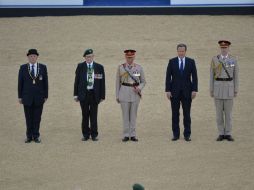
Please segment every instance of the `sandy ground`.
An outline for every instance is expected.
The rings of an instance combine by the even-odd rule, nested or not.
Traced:
[[[144,185],[147,190],[215,190],[250,190],[254,188],[254,141],[253,136],[254,100],[253,96],[254,68],[254,16],[77,16],[73,17],[2,18],[0,20],[0,106],[0,190],[32,189],[45,190],[110,190],[114,189],[129,190],[134,182],[138,182]],[[196,60],[199,77],[199,94],[193,103],[192,112],[192,143],[186,143],[183,139],[174,143],[170,141],[172,135],[171,128],[171,112],[169,103],[165,97],[164,86],[166,68],[169,58],[176,55],[176,45],[179,41],[188,44],[188,55]],[[219,50],[216,42],[220,39],[232,40],[231,53],[237,56],[240,68],[240,91],[234,105],[233,132],[236,141],[232,143],[226,142],[216,142],[217,132],[215,121],[215,111],[213,101],[209,96],[208,86],[209,82],[209,66],[212,56],[216,55]],[[81,113],[79,105],[73,101],[73,91],[74,73],[77,63],[81,61],[83,52],[87,48],[94,48],[96,56],[95,60],[105,66],[107,91],[106,101],[99,106],[99,141],[94,143],[90,141],[86,143],[81,142]],[[42,144],[25,144],[25,124],[23,108],[17,101],[17,76],[19,65],[26,62],[26,51],[31,48],[37,48],[40,53],[40,62],[47,64],[49,75],[49,99],[44,108],[41,126]],[[139,143],[121,143],[122,123],[120,106],[115,102],[114,88],[116,68],[123,60],[123,52],[124,48],[133,48],[137,50],[137,62],[143,66],[146,75],[147,83],[139,109],[137,130],[139,139]]]

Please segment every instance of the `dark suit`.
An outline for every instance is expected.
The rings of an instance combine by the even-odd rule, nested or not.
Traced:
[[[42,115],[43,105],[45,101],[48,97],[48,80],[47,69],[46,65],[41,64],[39,63],[37,67],[38,67],[38,72],[39,72],[38,76],[35,80],[35,84],[33,84],[33,80],[29,74],[29,69],[28,71],[29,64],[25,64],[20,66],[19,72],[18,83],[18,99],[22,99],[22,103],[24,107],[24,111],[25,113],[27,130],[26,134],[28,139],[37,139],[40,135],[39,131],[40,127],[41,115]]]
[[[82,110],[82,132],[84,137],[87,138],[91,135],[93,139],[94,138],[98,136],[97,116],[98,110],[98,105],[100,101],[105,99],[105,78],[104,67],[101,65],[95,62],[93,62],[94,75],[94,79],[93,90],[87,90],[87,64],[88,63],[84,62],[77,65],[74,87],[74,96],[77,96]],[[90,120],[91,128],[89,128],[89,118]],[[101,77],[96,77],[96,76],[100,76]]]
[[[172,119],[172,128],[174,137],[179,138],[180,134],[179,121],[179,116],[180,102],[182,105],[184,120],[184,137],[190,137],[191,133],[191,119],[190,114],[192,98],[192,91],[198,91],[198,80],[196,67],[195,62],[192,58],[185,57],[185,66],[182,74],[180,71],[179,66],[178,56],[174,58],[169,60],[166,76],[166,85],[165,92],[171,92],[172,98],[171,96]]]

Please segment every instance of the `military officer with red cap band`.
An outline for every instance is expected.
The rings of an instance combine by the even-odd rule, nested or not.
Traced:
[[[221,40],[217,43],[219,44],[221,53],[218,55],[213,57],[212,60],[210,70],[210,91],[211,97],[213,97],[215,102],[217,127],[219,132],[219,137],[218,135],[217,141],[221,141],[225,139],[229,141],[235,141],[231,135],[232,127],[232,117],[233,99],[237,96],[238,90],[238,74],[239,70],[236,58],[229,54],[229,47],[232,43],[226,40]],[[225,117],[225,122],[223,121]]]
[[[116,77],[116,101],[121,104],[122,113],[123,119],[123,137],[122,141],[125,142],[130,140],[133,141],[139,141],[136,137],[136,122],[137,112],[139,104],[141,97],[141,92],[144,87],[146,83],[143,68],[138,64],[134,62],[136,51],[131,49],[129,49],[124,51],[125,55],[126,62],[118,66]]]

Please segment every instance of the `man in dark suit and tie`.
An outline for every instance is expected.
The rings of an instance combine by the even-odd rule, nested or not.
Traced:
[[[180,104],[182,105],[183,113],[184,133],[184,139],[187,141],[191,141],[191,119],[190,115],[192,99],[194,99],[198,90],[198,80],[196,66],[194,60],[185,56],[188,47],[184,44],[177,44],[177,52],[178,56],[169,60],[166,76],[166,87],[165,89],[167,97],[171,102],[172,114],[172,126],[173,136],[172,141],[176,141],[180,138],[179,115]]]
[[[98,104],[105,99],[105,78],[104,67],[100,64],[93,61],[94,57],[93,50],[88,48],[84,53],[83,57],[86,58],[84,62],[78,64],[76,71],[74,87],[74,99],[76,102],[80,102],[82,113],[82,132],[83,136],[82,141],[87,141],[91,137],[93,141],[97,141],[98,131],[97,118],[98,108]],[[90,120],[90,128],[89,125],[89,118]]]
[[[29,63],[21,65],[19,70],[18,83],[18,92],[19,104],[23,104],[26,120],[26,126],[27,128],[26,133],[27,139],[26,137],[25,143],[29,143],[33,140],[37,143],[41,143],[39,130],[40,128],[40,124],[43,107],[43,105],[46,101],[48,97],[48,80],[47,69],[46,65],[37,62],[39,54],[36,49],[30,49],[27,54],[28,59]]]

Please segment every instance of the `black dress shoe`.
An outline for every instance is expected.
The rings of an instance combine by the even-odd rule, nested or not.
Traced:
[[[96,137],[92,137],[92,141],[98,141],[98,138]]]
[[[176,141],[180,138],[178,137],[174,137],[170,140],[175,141]]]
[[[36,143],[41,143],[41,140],[39,138],[35,138],[34,141]]]
[[[184,141],[190,142],[192,140],[190,139],[192,138],[188,137],[183,138],[186,140]]]
[[[224,138],[225,139],[229,141],[234,141],[233,137],[230,135],[225,135]]]
[[[122,142],[126,142],[129,141],[129,137],[124,137],[122,140]]]
[[[25,141],[25,143],[31,143],[32,141],[32,139],[31,138],[27,138]]]
[[[224,135],[219,135],[216,140],[217,141],[223,141],[224,139]]]
[[[139,140],[135,137],[131,137],[130,140],[136,142]]]
[[[90,138],[88,137],[84,137],[83,136],[82,141],[86,141]]]

